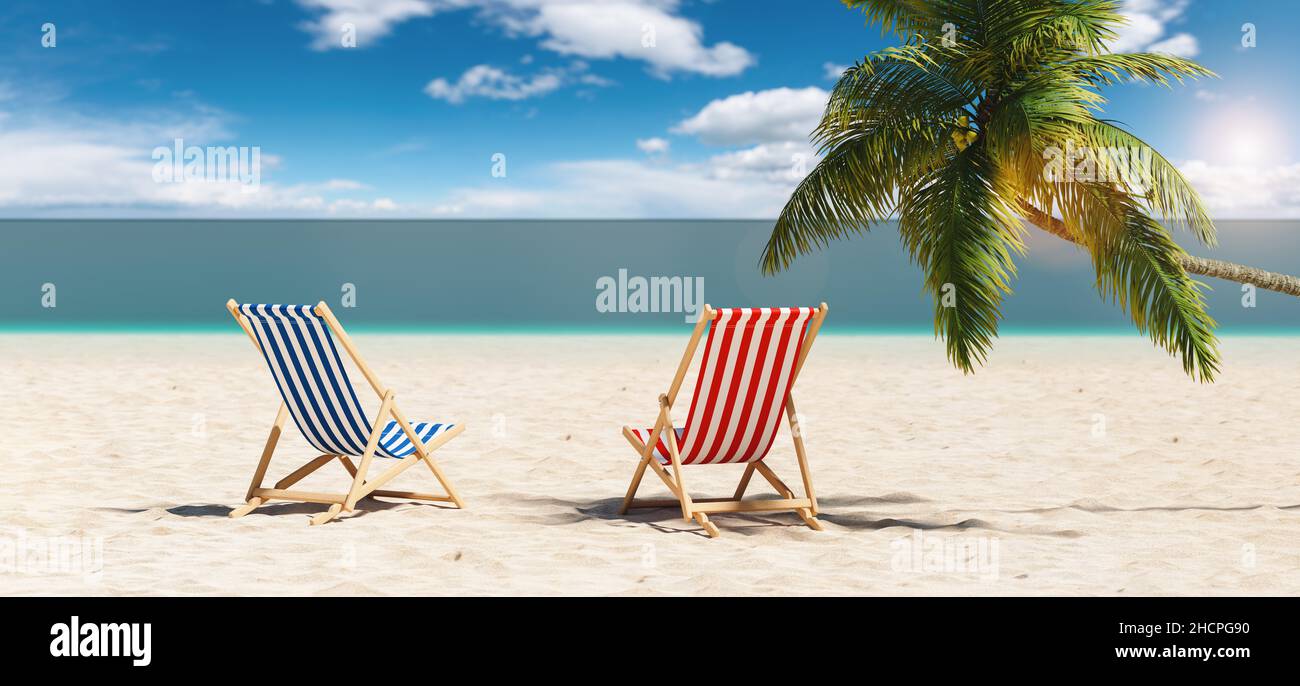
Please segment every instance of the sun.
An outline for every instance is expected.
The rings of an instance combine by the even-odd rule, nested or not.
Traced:
[[[1203,157],[1212,162],[1252,167],[1283,161],[1289,146],[1287,132],[1271,108],[1261,102],[1255,100],[1240,103],[1212,105],[1203,121],[1196,146]]]

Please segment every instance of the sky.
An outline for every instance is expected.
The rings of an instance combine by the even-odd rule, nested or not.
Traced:
[[[896,41],[834,0],[230,0],[219,2],[56,0],[7,0],[0,8],[0,178],[0,217],[325,218],[774,218],[798,178],[794,170],[817,161],[807,139],[842,67]],[[1219,218],[1300,219],[1300,141],[1284,115],[1298,108],[1300,57],[1289,29],[1300,21],[1300,3],[1284,0],[1128,0],[1116,51],[1162,51],[1195,58],[1221,77],[1171,89],[1138,85],[1109,88],[1107,112],[1178,164]],[[233,146],[260,155],[256,183],[159,182],[158,152],[178,139],[186,146]]]

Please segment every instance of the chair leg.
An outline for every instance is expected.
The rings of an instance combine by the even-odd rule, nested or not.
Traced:
[[[238,518],[248,514],[265,502],[261,497],[254,496],[248,500],[245,504],[233,510],[229,513],[229,518]]]
[[[361,497],[361,492],[362,488],[365,483],[365,478],[374,456],[374,450],[368,448],[366,452],[362,457],[352,484],[342,508],[350,512],[354,509],[357,502]]]
[[[762,462],[755,462],[755,468],[772,486],[782,497],[789,498],[795,497],[792,491],[775,473],[772,469]],[[821,524],[816,518],[816,513],[808,508],[795,508],[795,513],[811,528],[818,531],[824,530]]]
[[[324,454],[306,463],[276,483],[274,488],[279,489],[286,489],[300,481],[316,471],[322,466],[336,458],[338,456],[331,454]]]
[[[254,491],[260,488],[288,415],[287,406],[282,402],[280,406],[260,459],[245,496],[245,504],[229,512],[229,518],[239,518],[251,512],[265,502],[264,499],[253,495]]]
[[[311,518],[310,525],[315,526],[325,524],[337,516],[341,512],[343,505],[337,503],[330,506],[328,510]]]
[[[434,476],[457,507],[459,509],[465,509],[465,503],[454,488],[447,479],[445,475],[432,457],[427,453],[421,458],[424,463],[428,465]]]
[[[813,485],[807,459],[806,450],[802,436],[802,431],[797,419],[797,412],[791,395],[787,395],[786,409],[802,481],[805,489],[806,496],[812,503],[810,510],[813,515],[818,514],[819,509],[817,499]]]
[[[639,449],[635,440],[632,444],[642,456],[619,511],[620,515],[625,514],[635,504],[635,496],[647,468],[654,468],[657,474],[674,493],[683,512],[684,519],[689,522],[693,520],[701,526],[710,538],[720,537],[720,532],[705,513],[693,511],[693,503],[681,479],[681,467],[677,451],[675,436],[670,436],[669,441],[670,460],[675,471],[670,475],[651,463],[653,453],[645,449],[646,444],[641,444]]]
[[[785,498],[793,498],[795,497],[791,489],[785,484],[780,479],[770,467],[760,461],[754,463],[756,471],[767,480],[778,494]]]
[[[755,470],[755,463],[752,462],[747,464],[744,472],[732,499],[738,500],[742,499],[747,489],[749,483]]]
[[[720,532],[716,525],[712,523],[706,513],[694,511],[694,503],[686,489],[682,478],[680,465],[676,451],[675,440],[670,443],[672,463],[675,468],[676,484],[679,490],[679,499],[684,515],[684,519],[688,522],[693,520],[699,524],[711,539],[720,537]]]
[[[676,438],[675,430],[671,428],[671,424],[664,410],[665,425],[670,427],[667,433],[670,462],[672,466],[672,476],[679,491],[679,499],[684,520],[690,523],[694,514],[692,500],[685,487],[681,467],[679,448]]]
[[[338,456],[340,462],[351,477],[356,477],[357,469],[351,460],[349,456],[343,455]]]
[[[710,538],[716,538],[720,537],[720,531],[710,520],[706,514],[702,512],[694,512],[694,518],[705,531]]]
[[[795,511],[809,527],[816,531],[820,531],[824,530],[822,525],[813,513],[806,508],[797,508]]]
[[[650,458],[646,457],[641,459],[634,473],[634,476],[630,484],[618,513],[620,515],[625,515],[628,511],[640,486],[645,471],[649,463]]]
[[[459,425],[431,441],[429,444],[425,444],[414,431],[413,427],[394,402],[391,409],[392,415],[408,439],[415,447],[417,456],[429,467],[435,478],[458,508],[465,509],[465,503],[436,462],[431,453],[456,436],[464,430],[464,424]]]
[[[351,511],[360,497],[365,478],[378,446],[381,433],[393,404],[393,392],[387,391],[384,396],[374,424],[351,487],[341,509]],[[328,517],[323,521],[328,521]]]

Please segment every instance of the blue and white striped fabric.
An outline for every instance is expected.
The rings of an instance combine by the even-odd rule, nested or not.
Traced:
[[[248,319],[284,401],[303,436],[312,446],[327,454],[357,456],[363,454],[373,427],[357,397],[325,321],[309,305],[247,305],[239,305],[239,312]],[[376,455],[391,458],[401,458],[415,453],[415,447],[396,420],[390,420],[382,431]],[[453,428],[452,424],[421,422],[413,424],[414,431],[425,443]]]

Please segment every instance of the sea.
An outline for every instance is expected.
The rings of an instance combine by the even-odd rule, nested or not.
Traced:
[[[788,270],[773,276],[763,275],[758,260],[773,226],[768,220],[101,220],[0,220],[0,332],[78,332],[131,331],[238,332],[224,307],[228,299],[254,303],[328,303],[349,330],[598,334],[679,332],[691,325],[703,301],[715,307],[830,304],[825,333],[933,334],[933,305],[891,222],[879,224],[861,235],[833,242],[798,259]],[[1002,334],[1137,335],[1126,313],[1097,293],[1091,263],[1084,251],[1032,229],[1003,307]],[[1184,232],[1177,238],[1192,253],[1294,274],[1300,273],[1300,221],[1219,221],[1219,246],[1205,248]],[[1209,309],[1223,334],[1300,336],[1300,299],[1262,291],[1252,293],[1235,283],[1206,280]]]

